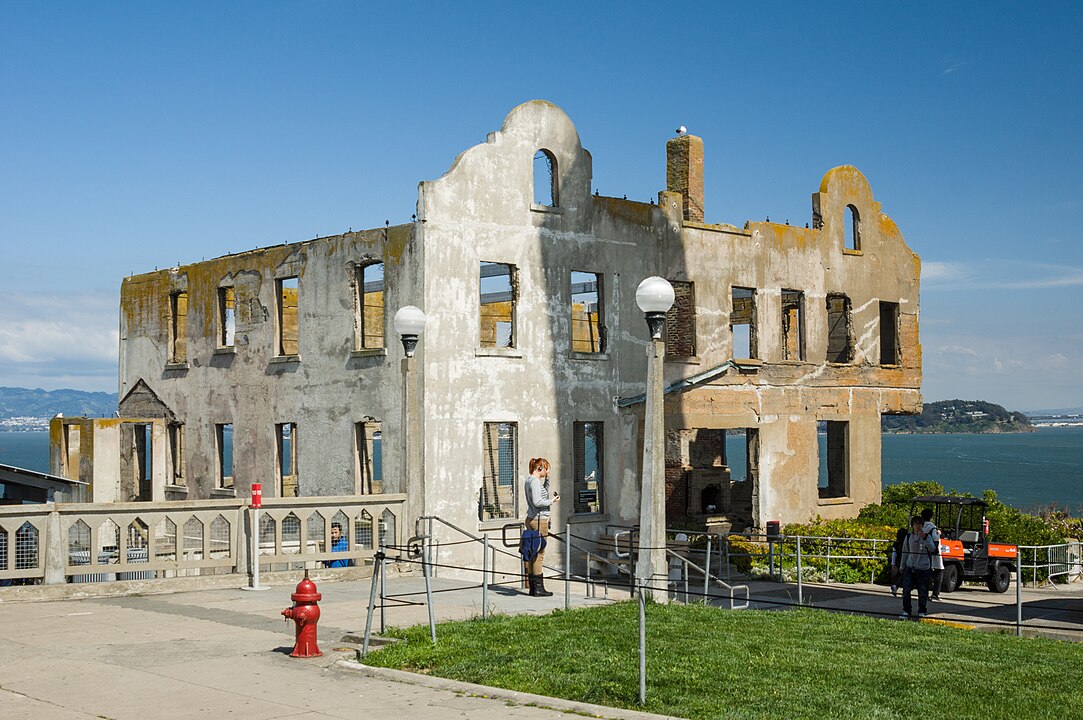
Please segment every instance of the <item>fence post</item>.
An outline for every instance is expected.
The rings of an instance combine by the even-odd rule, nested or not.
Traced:
[[[570,609],[570,574],[571,552],[571,525],[565,522],[565,551],[564,574],[564,598],[565,610]]]
[[[826,571],[826,584],[830,584],[831,580],[830,578],[831,558],[831,539],[830,535],[827,539],[827,548]]]
[[[798,604],[803,606],[803,585],[802,550],[801,537],[800,534],[797,538],[796,553],[797,575]]]
[[[730,546],[728,541],[729,535],[728,531],[723,541],[725,546],[726,579],[729,580],[731,579],[730,551]]]
[[[707,534],[707,540],[706,553],[705,572],[703,594],[703,604],[709,604],[709,599],[708,595],[709,591],[709,580],[711,573],[711,553],[712,547],[710,534]]]
[[[431,539],[429,536],[424,539],[423,570],[425,584],[427,605],[431,639],[434,646],[436,643],[435,617],[433,604],[430,563]]]
[[[489,582],[489,552],[488,533],[483,533],[483,565],[482,588],[482,619],[486,620],[488,616],[487,607],[488,588]]]
[[[1016,633],[1017,637],[1022,637],[1022,600],[1021,595],[1022,573],[1021,569],[1022,557],[1022,552],[1017,546],[1016,591]]]
[[[386,602],[386,555],[384,551],[383,543],[381,542],[378,547],[377,559],[379,563],[380,587],[380,630],[381,634],[386,632],[385,612]]]
[[[66,544],[62,535],[60,515],[54,503],[47,519],[45,530],[44,574],[43,583],[48,585],[65,583],[65,548]],[[148,559],[153,562],[153,557]]]
[[[380,572],[382,551],[379,551],[374,559],[372,579],[370,589],[370,593],[362,652],[362,658],[367,655],[371,633],[371,629],[376,599],[376,590]]]
[[[645,705],[646,701],[646,654],[645,631],[645,594],[642,587],[638,587],[639,603],[639,624],[639,699],[640,705]]]

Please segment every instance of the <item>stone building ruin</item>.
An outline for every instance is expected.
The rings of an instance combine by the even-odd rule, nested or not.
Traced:
[[[920,264],[856,167],[830,169],[814,194],[809,227],[750,221],[740,226],[705,222],[702,139],[686,134],[667,142],[666,189],[651,203],[598,195],[592,188],[592,160],[566,113],[546,101],[531,101],[512,109],[500,130],[458,156],[443,177],[420,183],[415,222],[258,249],[126,278],[121,285],[118,419],[57,418],[52,425],[52,471],[91,483],[94,500],[111,501],[248,497],[252,482],[262,482],[265,496],[407,493],[410,517],[436,514],[472,532],[495,531],[524,513],[521,483],[530,457],[548,456],[561,499],[554,524],[594,536],[638,521],[647,330],[633,297],[641,279],[659,274],[673,283],[678,298],[667,319],[666,478],[668,520],[744,527],[849,516],[880,497],[881,414],[920,412],[921,365],[918,324]],[[395,311],[406,304],[422,307],[428,318],[413,368],[418,413],[404,413],[403,350],[390,323]],[[416,460],[407,468],[404,422],[417,440]]]

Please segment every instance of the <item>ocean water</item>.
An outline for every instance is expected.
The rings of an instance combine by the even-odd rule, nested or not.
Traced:
[[[979,495],[985,489],[993,489],[1004,502],[1027,510],[1054,504],[1071,509],[1075,514],[1083,514],[1083,427],[1045,428],[1030,434],[961,435],[884,435],[882,445],[882,472],[884,485],[922,480],[935,480],[948,488]],[[0,463],[45,472],[49,472],[47,432],[0,432]],[[735,478],[743,475],[743,439],[727,437],[727,447]],[[821,457],[825,454],[826,436],[820,435]]]

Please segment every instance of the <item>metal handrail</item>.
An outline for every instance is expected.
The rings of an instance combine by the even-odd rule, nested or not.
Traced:
[[[738,585],[734,586],[727,583],[674,550],[667,548],[667,555],[681,560],[684,564],[687,579],[687,569],[691,567],[703,574],[706,581],[712,581],[730,592],[729,601],[729,609],[736,610],[747,609],[750,604],[750,591],[747,585]],[[744,604],[739,606],[735,606],[734,601],[735,590],[744,590],[745,594]]]

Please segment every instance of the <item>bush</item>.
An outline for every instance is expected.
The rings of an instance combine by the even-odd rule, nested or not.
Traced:
[[[872,543],[864,541],[871,539],[893,541],[897,532],[894,527],[867,523],[860,520],[817,520],[808,524],[793,524],[785,526],[784,533],[790,536],[802,535],[802,553],[803,575],[812,582],[807,570],[819,571],[826,579],[830,568],[830,580],[847,583],[868,582],[875,579],[887,579],[890,545],[886,543]],[[835,555],[866,556],[861,558],[839,559]],[[829,549],[831,556],[829,569],[827,557],[807,557],[818,555],[828,555]],[[814,538],[835,538],[829,547],[827,541]],[[795,552],[796,547],[788,547],[788,552]]]

